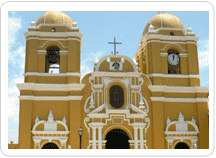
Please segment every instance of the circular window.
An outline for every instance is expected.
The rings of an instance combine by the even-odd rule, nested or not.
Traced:
[[[117,108],[117,109],[122,107],[124,104],[124,91],[122,87],[118,85],[115,85],[111,87],[109,91],[109,102],[112,107]]]

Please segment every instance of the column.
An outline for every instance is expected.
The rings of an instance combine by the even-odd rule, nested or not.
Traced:
[[[191,138],[191,149],[197,149],[197,138],[193,138],[192,140]]]
[[[66,149],[66,145],[67,139],[60,139],[60,144],[61,142],[60,146],[61,144],[61,149]]]
[[[67,59],[68,55],[67,57],[68,54],[68,51],[66,50],[60,50],[60,73],[64,73],[67,72],[68,61]]]
[[[145,127],[141,127],[139,128],[140,130],[140,149],[144,149],[143,138],[143,128]]]
[[[99,140],[98,145],[98,149],[102,149],[102,127],[98,127],[98,138]]]
[[[138,131],[138,127],[134,127],[134,139],[135,149],[138,149],[138,137],[137,133]]]
[[[40,143],[41,139],[33,139],[34,141],[34,149],[40,149]]]
[[[167,138],[166,136],[166,139],[168,143],[168,149],[173,149],[173,140],[175,139],[171,138]]]
[[[93,133],[93,149],[96,149],[96,127],[92,127],[93,131],[92,135]]]

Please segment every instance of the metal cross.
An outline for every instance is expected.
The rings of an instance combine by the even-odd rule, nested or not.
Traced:
[[[116,38],[114,36],[114,42],[108,42],[108,44],[114,44],[114,56],[116,53],[116,44],[123,44],[120,42],[116,42]]]

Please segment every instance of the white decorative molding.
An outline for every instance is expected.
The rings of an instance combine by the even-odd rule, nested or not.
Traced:
[[[84,96],[40,96],[26,95],[22,95],[18,97],[20,98],[18,99],[23,100],[41,100],[48,101],[52,100],[55,101],[53,100],[59,101],[63,101],[78,100],[82,100],[82,97]]]
[[[159,54],[162,56],[168,56],[168,53],[164,52],[166,53],[162,52]]]
[[[29,76],[74,76],[81,77],[81,74],[76,72],[72,72],[60,73],[46,73],[32,72],[26,72],[25,74],[24,72],[24,77]]]
[[[102,63],[106,60],[108,59],[106,58],[112,58],[110,57],[117,58],[122,58],[123,57],[125,62],[125,60],[126,60],[130,62],[133,67],[134,71],[132,72],[137,72],[137,68],[136,65],[131,58],[125,55],[122,55],[119,54],[115,55],[107,55],[101,58],[96,66],[95,71],[99,71],[99,68],[101,64]]]
[[[191,87],[179,86],[175,86],[159,85],[149,85],[148,88],[153,92],[165,92],[180,93],[209,93],[209,87]]]
[[[81,91],[85,86],[85,84],[76,83],[64,84],[49,84],[33,83],[20,83],[18,84],[17,85],[18,89],[21,90],[26,90],[43,91]]]
[[[91,73],[93,75],[91,76],[97,77],[95,76],[99,76],[114,77],[140,77],[141,75],[141,73],[137,72],[108,72],[100,71],[96,71]]]
[[[164,51],[168,48],[166,47],[173,46],[174,46],[178,48],[178,51],[181,51],[178,53],[182,52],[186,52],[188,50],[185,50],[181,47],[182,46],[175,42],[169,42],[168,44],[164,46],[165,47],[160,50],[163,51]]]
[[[63,121],[58,120],[54,121],[54,119],[53,114],[51,109],[50,111],[47,120],[43,120],[39,121],[38,116],[36,117],[34,126],[33,127],[32,131],[33,137],[32,137],[34,141],[35,145],[34,146],[35,150],[38,146],[39,149],[42,148],[45,143],[48,143],[46,142],[45,142],[40,146],[41,139],[42,140],[47,140],[48,138],[48,142],[50,142],[53,140],[59,140],[60,142],[60,146],[59,144],[55,144],[59,146],[59,149],[63,147],[63,145],[66,149],[66,142],[68,138],[66,135],[69,134],[68,128],[66,124],[66,120],[65,115],[62,120]],[[65,130],[61,131],[58,131],[57,129],[57,125],[60,124],[64,126]],[[41,125],[39,124],[44,124],[44,126],[43,130],[36,130],[38,125]]]
[[[173,98],[159,97],[151,97],[152,102],[153,101],[157,101],[170,102],[206,102],[210,100],[207,98]]]
[[[185,53],[180,53],[179,56],[182,57],[187,57],[189,55]]]
[[[148,77],[155,77],[170,78],[199,78],[202,76],[198,75],[193,75],[191,74],[187,75],[179,74],[169,74],[157,73],[153,73],[151,74],[147,74]]]
[[[123,70],[123,62],[111,62],[110,60],[109,65],[109,70]],[[117,66],[117,64],[118,64],[118,65]]]
[[[169,117],[167,117],[167,126],[164,133],[165,133],[167,141],[168,141],[168,148],[169,148],[171,144],[172,148],[174,148],[175,144],[173,144],[174,139],[175,140],[179,140],[179,142],[184,142],[186,138],[187,140],[188,138],[191,142],[191,144],[189,145],[191,148],[195,147],[196,149],[197,136],[199,132],[198,127],[195,122],[196,122],[194,118],[192,117],[191,121],[185,121],[184,118],[183,114],[180,111],[177,121],[171,121]],[[169,131],[169,127],[171,126],[174,125],[176,126],[176,130],[174,131]],[[188,129],[188,125],[190,125],[194,127],[194,130],[190,131]]]
[[[34,37],[45,38],[43,37],[47,38],[48,37],[53,38],[57,37],[57,38],[61,37],[62,38],[73,38],[75,37],[81,39],[83,38],[83,34],[79,32],[49,32],[33,31],[28,31],[24,33],[24,34],[27,41],[28,37],[31,37],[31,39],[34,35]]]
[[[173,36],[158,34],[146,34],[142,37],[149,41],[156,39],[158,39],[170,41],[192,41],[196,42],[200,39],[199,38],[198,36]],[[167,29],[169,30],[171,28],[162,28],[164,29],[162,30]],[[175,29],[177,28],[172,28],[172,30]],[[157,29],[159,31],[160,29],[161,28]]]

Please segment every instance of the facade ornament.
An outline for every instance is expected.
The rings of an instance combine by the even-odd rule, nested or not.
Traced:
[[[75,18],[74,17],[73,25],[72,23],[72,28],[78,28],[78,25]]]
[[[36,23],[33,19],[32,22],[30,24],[31,27],[36,27]]]
[[[166,123],[167,121],[167,127],[171,122],[171,121],[168,115],[167,119]]]
[[[195,119],[192,117],[191,122],[196,123]]]
[[[94,103],[95,105],[93,97],[93,93],[91,94],[90,107],[88,108],[92,109],[96,108],[95,107]]]
[[[194,149],[197,149],[197,144],[195,142],[194,146]]]
[[[39,120],[40,122],[38,115],[35,120],[35,122],[36,124]]]
[[[62,123],[63,121],[66,125],[66,120],[65,115],[62,120]]]
[[[144,103],[143,100],[141,93],[140,94],[140,99],[139,104],[139,108],[143,110],[144,109],[145,109]]]
[[[191,25],[189,23],[188,26],[187,33],[193,33],[193,29],[189,26]]]
[[[48,120],[46,121],[50,122],[54,122],[52,111],[51,109],[50,112],[48,116]]]
[[[154,27],[150,21],[150,25],[148,29],[150,33],[151,32],[154,30]]]

